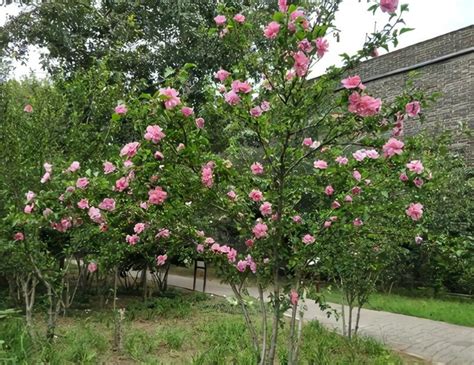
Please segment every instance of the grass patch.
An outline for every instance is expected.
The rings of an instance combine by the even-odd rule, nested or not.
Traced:
[[[369,301],[364,308],[401,314],[466,326],[474,327],[474,301],[463,301],[452,299],[441,299],[422,297],[411,297],[392,294],[375,293],[370,296]],[[339,289],[334,289],[328,290],[326,289],[321,292],[327,302],[340,303],[341,299],[341,295]]]
[[[113,319],[110,311],[100,311],[95,309],[85,315],[83,311],[70,311],[72,316],[60,319],[58,336],[51,345],[40,337],[33,342],[24,327],[22,318],[12,318],[0,321],[0,342],[4,341],[0,348],[0,364],[123,364],[226,364],[253,365],[258,362],[252,349],[246,327],[239,308],[220,298],[186,292],[174,292],[171,298],[156,298],[145,303],[136,298],[126,298],[126,319],[124,323],[124,353],[118,353],[112,350],[113,326]],[[301,352],[301,364],[405,364],[404,360],[375,341],[361,338],[351,341],[325,329],[315,322],[305,324]],[[280,364],[286,363],[286,344],[287,329],[283,329],[281,333],[278,360]],[[259,317],[253,312],[254,320],[258,323]],[[44,328],[37,328],[40,335],[44,333]]]

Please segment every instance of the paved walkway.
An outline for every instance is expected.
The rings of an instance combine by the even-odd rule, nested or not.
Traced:
[[[430,361],[438,365],[444,364],[449,365],[474,365],[474,328],[466,327],[425,319],[392,313],[362,309],[359,332],[363,335],[372,337],[392,348],[401,352]],[[336,320],[332,315],[329,319],[313,300],[307,300],[308,311],[304,314],[306,320],[316,319],[327,327],[342,332],[342,322]],[[206,292],[221,296],[234,296],[230,287],[217,281],[207,279]],[[193,278],[169,274],[168,281],[170,285],[192,289]],[[202,290],[202,280],[198,278],[196,286],[196,290]],[[257,290],[249,288],[250,295],[257,296]],[[333,308],[340,310],[340,306],[334,303]]]

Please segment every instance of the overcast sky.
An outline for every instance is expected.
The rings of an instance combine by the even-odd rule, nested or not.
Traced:
[[[472,24],[474,23],[474,0],[451,0],[447,1],[439,0],[402,0],[401,3],[408,3],[410,10],[404,18],[408,27],[416,29],[401,36],[398,48],[405,47],[437,36]],[[350,54],[358,50],[365,40],[365,34],[374,31],[374,22],[381,28],[388,19],[388,14],[377,12],[375,17],[366,11],[368,7],[366,0],[345,0],[342,5],[337,17],[336,23],[341,32],[341,38],[338,44],[335,39],[330,38],[330,50],[312,71],[312,75],[321,74],[328,66],[339,63],[339,54],[346,52]],[[39,63],[39,50],[33,51],[27,65],[14,64],[15,68],[12,76],[18,79],[32,72],[38,77],[44,77],[45,73],[41,69]],[[0,24],[3,25],[8,15],[18,14],[19,9],[15,4],[5,7],[0,7]]]

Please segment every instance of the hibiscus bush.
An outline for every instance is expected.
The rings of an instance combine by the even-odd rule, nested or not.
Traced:
[[[84,262],[84,272],[104,272],[104,280],[113,272],[115,292],[121,267],[153,270],[159,289],[163,289],[170,257],[189,258],[197,255],[215,263],[222,279],[229,283],[243,311],[256,356],[261,364],[274,364],[278,353],[290,364],[297,364],[302,331],[296,319],[302,320],[304,305],[300,299],[325,267],[331,277],[354,280],[348,288],[373,285],[356,278],[377,277],[396,247],[389,239],[398,231],[411,239],[421,232],[425,211],[420,191],[431,183],[431,161],[419,159],[417,144],[400,139],[404,123],[411,123],[426,105],[428,99],[420,93],[408,91],[389,104],[371,93],[359,76],[350,73],[351,67],[374,54],[378,48],[396,44],[407,6],[394,1],[375,3],[369,10],[387,12],[387,23],[381,31],[370,35],[359,52],[352,56],[344,56],[344,67],[333,67],[323,76],[309,81],[308,72],[330,49],[330,35],[338,32],[333,23],[340,2],[322,2],[315,13],[279,0],[279,10],[263,23],[251,23],[230,8],[220,8],[215,20],[216,28],[210,32],[227,46],[248,44],[254,52],[239,55],[233,68],[216,70],[214,79],[208,81],[206,101],[199,105],[187,104],[186,93],[192,65],[188,65],[168,79],[154,95],[143,94],[123,100],[114,110],[107,133],[127,128],[129,139],[104,158],[102,169],[72,158],[62,165],[45,163],[40,192],[28,192],[23,211],[10,214],[9,234],[17,250],[27,258],[35,276],[48,288],[51,313],[57,313],[71,302],[74,292],[66,284],[67,263],[75,256]],[[246,285],[248,278],[257,283],[262,320],[257,329],[248,312]],[[289,343],[286,350],[277,350],[278,337],[286,310],[291,311]],[[59,262],[57,253],[42,236],[45,231],[59,234]],[[213,132],[220,130],[226,147],[217,154],[213,146]],[[265,47],[256,47],[256,33],[265,38]],[[222,226],[232,237],[227,239]],[[54,314],[50,324],[54,330]]]

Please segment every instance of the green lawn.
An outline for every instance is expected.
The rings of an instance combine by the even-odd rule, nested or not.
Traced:
[[[418,297],[410,297],[393,294],[388,294],[376,293],[371,296],[369,302],[363,308],[403,314],[418,317],[430,319],[460,325],[474,327],[474,301],[465,301],[445,299],[438,299]],[[340,292],[336,289],[322,291],[327,302],[340,303],[341,297]]]
[[[87,311],[77,308],[69,312],[68,317],[60,319],[58,336],[53,345],[38,339],[35,344],[25,331],[22,318],[0,320],[0,357],[1,364],[130,364],[226,364],[253,365],[257,362],[251,348],[240,310],[223,299],[185,292],[174,292],[174,297],[151,299],[146,305],[136,298],[120,296],[119,305],[127,307],[124,328],[124,348],[122,354],[111,349],[113,328],[110,310],[99,310]],[[324,329],[316,322],[305,324],[301,352],[301,364],[342,364],[418,364],[415,360],[397,355],[373,340],[361,338],[357,338],[352,341]],[[282,341],[278,355],[280,365],[286,363],[286,348]],[[41,315],[37,315],[37,322],[41,324],[45,318]],[[45,333],[41,325],[38,329],[40,334]],[[79,306],[86,309],[87,301]],[[282,337],[287,335],[284,329]]]

